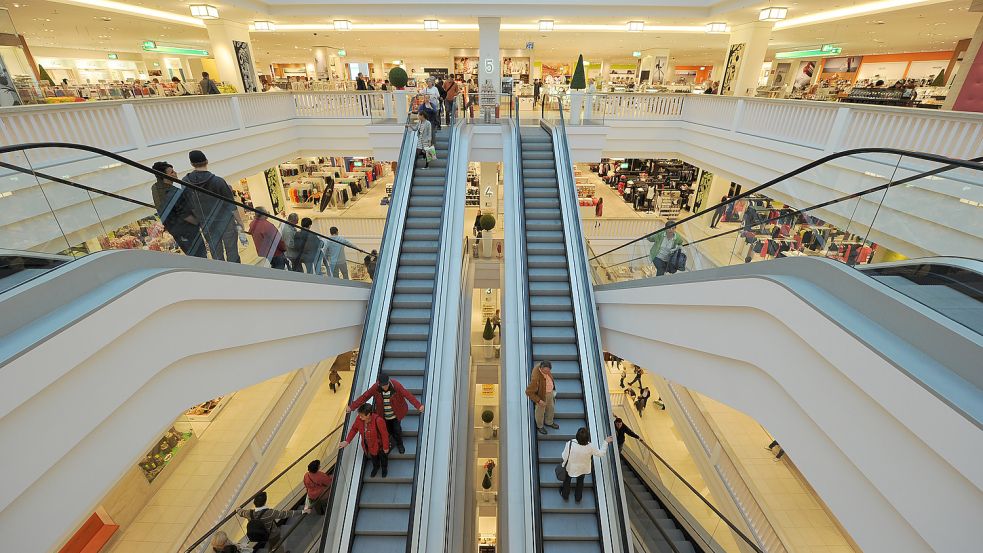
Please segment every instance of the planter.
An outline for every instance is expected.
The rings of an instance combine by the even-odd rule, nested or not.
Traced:
[[[480,240],[481,248],[481,254],[483,258],[491,258],[493,255],[493,245],[494,239],[490,236],[486,237],[482,236]]]

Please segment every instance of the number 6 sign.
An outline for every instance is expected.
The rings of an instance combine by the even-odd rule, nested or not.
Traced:
[[[494,63],[493,59],[490,59],[490,58],[485,60],[484,64],[485,72],[490,74],[494,72]]]

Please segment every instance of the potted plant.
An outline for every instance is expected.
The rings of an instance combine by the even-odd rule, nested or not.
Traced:
[[[483,466],[485,473],[482,480],[482,488],[485,490],[490,490],[493,484],[492,479],[493,475],[493,471],[496,466],[494,460],[488,460]]]
[[[492,257],[493,249],[493,240],[491,230],[495,228],[496,220],[494,216],[490,214],[485,214],[480,217],[479,224],[481,232],[479,239],[481,245],[482,257],[487,258]]]
[[[482,335],[483,340],[486,342],[486,346],[492,346],[495,336],[493,326],[490,318],[486,318],[484,329]],[[485,354],[488,359],[492,358],[494,354],[493,348],[486,348]]]
[[[483,439],[488,440],[494,438],[494,428],[491,423],[493,422],[494,418],[494,412],[489,409],[485,409],[481,415],[481,419],[483,423],[484,430],[483,435]]]
[[[405,70],[401,67],[396,66],[390,69],[388,76],[391,85],[397,90],[404,90],[408,82],[408,76]]]
[[[571,81],[570,90],[569,121],[574,124],[578,123],[581,119],[581,112],[585,97],[585,90],[587,86],[583,56],[580,55]]]

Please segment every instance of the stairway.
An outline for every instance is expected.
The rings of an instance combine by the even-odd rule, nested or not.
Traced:
[[[522,127],[520,131],[525,225],[531,346],[531,357],[536,365],[544,359],[552,362],[552,372],[557,390],[555,416],[559,430],[548,428],[548,435],[535,434],[537,441],[535,449],[538,459],[538,475],[533,476],[539,499],[544,553],[594,553],[603,551],[592,475],[586,476],[582,502],[576,503],[572,496],[565,502],[559,495],[560,482],[555,479],[554,466],[560,463],[563,449],[579,428],[587,425],[575,324],[553,145],[551,136],[540,127]],[[593,437],[595,443],[604,437]]]
[[[387,328],[384,342],[380,371],[397,380],[426,406],[427,398],[424,389],[438,258],[447,175],[450,128],[433,133],[437,157],[426,169],[422,157],[416,160],[411,185]],[[369,477],[369,470],[364,470],[357,501],[354,529],[350,549],[352,553],[402,552],[406,550],[411,520],[420,415],[412,408],[402,422],[405,453],[401,454],[393,446],[389,456],[388,477]]]
[[[696,547],[658,498],[641,479],[630,463],[623,458],[622,463],[623,482],[626,492],[628,511],[636,535],[640,537],[645,548],[652,553],[695,553],[703,550]]]

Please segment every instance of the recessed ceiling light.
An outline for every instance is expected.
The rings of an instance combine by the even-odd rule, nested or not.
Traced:
[[[276,30],[275,24],[270,21],[254,21],[254,29],[258,32],[272,32]]]
[[[627,24],[627,32],[640,32],[644,30],[644,21],[629,21]]]
[[[549,32],[554,30],[554,20],[539,20],[539,32]]]
[[[787,17],[788,8],[784,7],[769,7],[761,10],[759,14],[759,21],[764,21],[775,22],[785,20]]]
[[[350,20],[334,20],[333,24],[336,31],[351,31],[352,27],[352,24]]]
[[[439,20],[424,20],[424,29],[427,31],[435,31],[439,29]]]
[[[201,19],[216,19],[220,16],[217,8],[211,5],[205,4],[194,4],[190,5],[191,16]]]
[[[709,34],[721,34],[727,32],[727,24],[723,22],[713,22],[706,25],[706,32]]]

